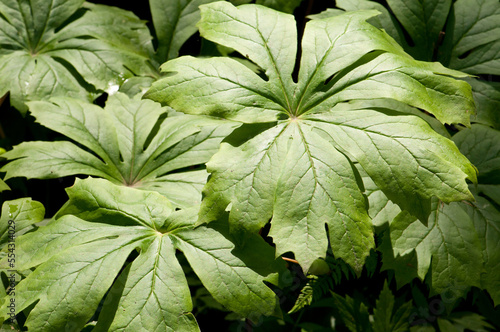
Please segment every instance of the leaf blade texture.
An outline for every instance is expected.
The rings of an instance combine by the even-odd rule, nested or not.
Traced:
[[[133,100],[120,92],[110,96],[104,109],[92,104],[69,98],[55,98],[50,101],[30,102],[31,112],[41,124],[68,137],[73,141],[39,142],[24,142],[2,156],[11,161],[2,168],[7,174],[6,178],[21,176],[45,179],[71,175],[83,174],[105,178],[117,184],[158,191],[167,197],[178,207],[186,207],[199,203],[202,187],[206,180],[206,171],[198,166],[204,164],[217,149],[221,140],[232,131],[237,124],[184,115],[178,116],[168,116],[168,110],[148,100]]]
[[[68,191],[69,201],[49,224],[18,239],[17,250],[20,256],[19,269],[36,268],[18,284],[16,308],[21,311],[36,302],[26,323],[28,328],[40,331],[52,331],[56,329],[79,331],[92,316],[102,300],[107,304],[99,316],[96,329],[102,331],[115,330],[130,331],[137,330],[199,331],[197,324],[191,313],[192,307],[190,291],[181,266],[176,257],[176,249],[186,250],[187,260],[216,300],[229,309],[253,319],[272,314],[275,310],[278,300],[275,294],[264,282],[278,283],[278,273],[285,271],[284,262],[275,259],[273,249],[261,239],[253,236],[251,246],[236,248],[222,221],[212,227],[194,227],[197,208],[176,211],[165,197],[155,192],[117,186],[104,179],[78,180]],[[131,262],[127,262],[130,254],[136,250],[138,255]],[[264,261],[265,266],[257,266]]]
[[[291,250],[306,271],[316,258],[324,257],[329,237],[334,254],[345,260],[359,272],[374,243],[373,232],[355,163],[359,164],[394,202],[424,220],[430,212],[430,198],[435,195],[446,201],[471,199],[465,179],[475,180],[475,170],[450,141],[434,133],[423,120],[407,114],[402,104],[424,109],[445,123],[460,122],[467,124],[474,108],[469,85],[451,78],[465,76],[440,65],[415,61],[389,36],[365,22],[378,13],[374,11],[360,11],[309,22],[305,28],[297,83],[292,78],[297,48],[295,23],[292,16],[255,5],[242,5],[237,8],[224,1],[201,6],[202,19],[198,24],[203,37],[227,47],[231,47],[260,67],[265,77],[260,77],[234,60],[222,58],[197,59],[182,57],[165,63],[161,69],[169,74],[154,84],[145,96],[186,113],[217,116],[246,123],[223,141],[220,149],[206,165],[211,177],[204,189],[199,223],[214,221],[231,204],[230,223],[233,234],[248,230],[257,231],[272,218],[270,234],[277,246],[277,255]],[[399,149],[412,161],[407,163],[390,152],[392,148]],[[379,106],[359,106],[369,99],[381,101]],[[409,127],[404,130],[396,130],[401,125]]]
[[[25,115],[27,110],[26,101],[46,99],[52,96],[68,96],[90,101],[105,91],[116,89],[126,79],[134,75],[154,75],[155,71],[149,61],[153,52],[149,31],[144,23],[131,13],[118,8],[87,3],[81,0],[47,0],[27,1],[5,0],[0,5],[0,39],[2,46],[0,53],[0,95],[10,92],[11,104]]]

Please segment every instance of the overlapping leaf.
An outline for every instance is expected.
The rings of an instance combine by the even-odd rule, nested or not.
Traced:
[[[103,310],[99,316],[95,331],[199,331],[196,320],[190,312],[192,308],[190,292],[182,269],[176,258],[176,249],[181,250],[197,275],[216,300],[229,309],[243,316],[254,319],[274,312],[278,300],[274,293],[264,284],[264,280],[274,283],[278,282],[278,271],[285,269],[282,261],[275,261],[273,249],[257,236],[252,237],[250,246],[236,248],[228,234],[226,224],[222,221],[208,227],[193,228],[196,218],[197,208],[174,212],[168,200],[158,193],[117,186],[103,179],[77,180],[74,186],[68,189],[69,201],[50,224],[19,238],[17,244],[20,269],[36,267],[35,271],[17,285],[16,308],[19,312],[34,304],[25,325],[32,331],[79,331],[95,312],[101,300],[105,297]],[[130,263],[126,260],[136,249],[139,255]],[[4,301],[2,315],[7,312]]]
[[[200,16],[198,7],[203,4],[212,2],[215,0],[149,0],[153,22],[158,40],[158,45],[156,57],[159,61],[163,62],[177,57],[181,47],[187,39],[197,31],[196,24],[199,20]]]
[[[500,212],[499,208],[500,204],[500,132],[496,130],[483,125],[475,124],[470,129],[466,129],[454,135],[453,139],[459,148],[476,166],[479,172],[479,184],[476,189],[475,196],[476,200],[472,206],[463,206],[474,223],[480,239],[485,271],[481,276],[482,287],[488,291],[496,304],[500,303],[500,277],[497,272],[500,267]]]
[[[30,198],[22,198],[4,202],[2,206],[2,211],[0,219],[0,247],[2,247],[8,242],[15,242],[16,237],[24,233],[29,226],[43,220],[45,212],[43,205],[39,201],[34,201]]]
[[[155,74],[155,69],[149,63],[152,53],[151,37],[145,24],[131,13],[117,8],[90,4],[80,0],[5,0],[0,3],[0,96],[10,91],[11,104],[24,113],[27,109],[25,102],[63,95],[92,101],[96,92],[114,89],[127,78],[135,74],[150,75]]]
[[[117,93],[109,97],[105,109],[71,98],[55,98],[50,101],[29,102],[30,110],[39,123],[72,139],[77,144],[67,141],[43,142],[23,142],[10,151],[1,156],[12,160],[2,168],[8,178],[19,176],[44,179],[81,174],[102,177],[115,183],[150,190],[156,190],[169,198],[176,207],[186,207],[200,202],[202,185],[206,182],[207,172],[203,169],[189,169],[205,163],[218,148],[220,141],[233,130],[236,124],[186,115],[174,116],[167,116],[167,109],[151,101],[131,100],[125,94]]]
[[[498,173],[499,163],[494,161],[498,156],[499,146],[498,132],[491,128],[477,124],[456,134],[453,139],[461,150],[479,169],[479,182],[494,184],[480,184],[474,189],[475,201],[471,203],[463,202],[446,205],[438,202],[434,202],[435,209],[425,225],[411,217],[392,204],[367,176],[363,176],[370,206],[370,213],[376,226],[387,230],[379,250],[383,253],[384,269],[394,269],[398,283],[401,287],[417,276],[423,280],[427,275],[432,290],[437,293],[442,293],[444,297],[452,302],[465,294],[468,288],[476,286],[487,290],[496,304],[500,300],[498,292],[500,281],[497,271],[500,264],[500,259],[498,245],[500,237],[500,213],[495,205],[500,203],[500,191],[495,174]]]
[[[395,202],[421,219],[426,219],[430,211],[429,199],[434,195],[447,202],[471,198],[464,179],[475,179],[475,170],[450,141],[438,135],[422,120],[405,112],[395,101],[424,109],[442,121],[467,123],[474,108],[469,86],[450,77],[463,75],[434,63],[417,62],[407,55],[388,35],[364,21],[377,13],[373,11],[353,12],[322,20],[315,20],[307,23],[302,44],[302,56],[297,84],[292,79],[297,47],[295,23],[292,16],[255,5],[244,5],[237,8],[223,1],[201,7],[202,19],[198,25],[204,38],[234,49],[261,67],[267,78],[263,79],[236,61],[225,58],[198,59],[183,57],[167,62],[161,69],[171,74],[154,84],[146,96],[187,113],[214,115],[247,123],[230,135],[207,165],[211,177],[205,189],[199,222],[215,221],[231,203],[230,222],[233,232],[239,229],[258,230],[272,218],[270,234],[277,246],[277,255],[291,250],[306,271],[317,257],[324,257],[328,243],[328,235],[335,255],[344,259],[359,272],[373,244],[373,235],[365,201],[353,162],[358,162],[378,186]],[[359,106],[354,100],[380,99],[381,106]]]
[[[376,9],[380,11],[381,15],[368,21],[374,25],[385,30],[403,46],[406,51],[419,60],[439,61],[445,66],[468,73],[478,75],[500,75],[500,3],[496,0],[457,0],[451,5],[452,1],[433,0],[417,1],[392,0],[387,2],[395,17],[391,15],[389,11],[376,2],[365,0],[337,0],[336,5],[345,10]],[[497,110],[500,103],[500,89],[499,84],[491,80],[481,80],[473,78],[467,81],[472,85],[477,106],[477,117],[472,120],[498,128],[500,124]],[[407,41],[404,36],[403,27],[412,41]],[[323,17],[337,13],[331,11],[322,13]]]
[[[450,18],[446,27],[443,48],[439,60],[447,66],[473,74],[487,74],[500,75],[500,2],[495,0],[459,0],[454,3]]]
[[[478,168],[478,179],[480,184],[500,184],[500,131],[491,128],[480,124],[475,124],[469,129],[465,129],[453,136],[453,140],[463,154],[467,156],[470,161]]]
[[[463,207],[464,203],[453,203],[446,205],[434,200],[433,205],[433,211],[426,226],[405,212],[401,212],[390,225],[390,238],[395,256],[405,256],[415,251],[418,264],[406,268],[413,269],[422,281],[429,270],[431,290],[436,293],[444,293],[455,300],[465,295],[468,289],[473,286],[481,287],[481,275],[483,264],[480,241],[473,222]]]

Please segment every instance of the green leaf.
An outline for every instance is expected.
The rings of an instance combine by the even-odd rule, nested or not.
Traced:
[[[478,169],[478,179],[481,184],[500,184],[500,131],[491,128],[480,124],[475,124],[469,129],[465,129],[453,136],[453,140],[461,151]]]
[[[454,3],[452,12],[446,28],[446,32],[443,46],[444,50],[440,60],[446,65],[452,68],[473,74],[487,74],[500,75],[500,3],[496,0],[458,0]]]
[[[104,179],[76,180],[75,185],[67,190],[69,201],[58,213],[51,223],[19,238],[16,247],[20,259],[18,269],[36,268],[31,274],[17,285],[16,307],[19,313],[34,304],[26,323],[27,328],[37,331],[53,331],[58,330],[79,331],[93,315],[100,302],[104,299],[104,305],[97,322],[96,331],[149,331],[157,329],[164,331],[199,331],[196,321],[191,313],[192,303],[188,285],[176,256],[176,250],[181,250],[200,279],[216,300],[229,309],[245,317],[256,319],[261,315],[269,315],[274,312],[279,299],[263,282],[277,283],[279,271],[285,271],[284,262],[274,259],[274,250],[257,236],[251,237],[251,245],[235,248],[223,220],[208,227],[195,227],[197,207],[174,212],[168,200],[158,193],[117,186]],[[7,312],[4,303],[2,313]],[[138,255],[130,255],[137,250]]]
[[[372,327],[374,332],[379,332],[402,331],[400,332],[408,331],[409,325],[409,317],[411,313],[411,302],[407,302],[395,310],[394,309],[395,302],[394,297],[389,288],[386,280],[383,288],[376,303],[376,307],[374,308],[373,321]]]
[[[339,295],[332,292],[333,300],[336,309],[339,315],[338,317],[346,326],[351,332],[364,332],[371,331],[371,325],[369,319],[368,308],[358,299],[354,299],[346,295],[345,298]]]
[[[10,188],[4,181],[0,179],[0,192],[8,190],[10,190]]]
[[[434,0],[416,1],[394,0],[388,0],[387,2],[390,8],[410,36],[412,44],[406,46],[405,48],[411,55],[420,60],[429,61],[433,60],[434,51],[437,46],[440,33],[444,26],[451,6],[452,0]]]
[[[158,40],[158,46],[156,54],[156,59],[161,63],[176,58],[182,45],[197,31],[196,24],[200,20],[199,6],[216,0],[150,0],[149,3],[153,22]]]
[[[487,332],[494,328],[494,327],[485,321],[485,318],[475,313],[469,312],[464,312],[460,313],[455,313],[451,315],[446,319],[440,318],[437,320],[439,328],[441,332],[463,332],[467,330],[479,332]]]
[[[482,251],[482,256],[484,264],[484,270],[481,276],[481,287],[487,290],[497,306],[500,302],[500,277],[497,272],[500,267],[500,211],[487,198],[476,195],[476,200],[472,206],[466,205],[464,207],[473,222],[478,235]],[[482,196],[492,193],[486,190],[486,192],[482,192]],[[496,196],[500,199],[500,194]]]
[[[48,101],[29,102],[31,112],[41,124],[68,137],[78,144],[66,141],[44,142],[24,142],[2,156],[11,161],[2,168],[6,173],[6,179],[20,176],[45,179],[80,174],[102,177],[115,183],[147,190],[156,190],[170,199],[176,207],[185,207],[200,203],[201,197],[201,189],[206,181],[207,174],[204,169],[189,169],[206,162],[217,151],[220,141],[233,130],[236,124],[186,115],[176,116],[167,116],[167,109],[149,100],[132,100],[120,92],[109,97],[105,109],[78,100],[67,98],[55,98]],[[82,149],[82,145],[89,150]]]
[[[256,3],[267,7],[287,13],[293,13],[296,8],[297,7],[298,7],[303,0],[257,0]]]
[[[365,0],[346,1],[340,0],[336,5],[349,11],[370,8],[375,8],[383,13],[379,16],[368,21],[380,28],[384,29],[403,46],[405,50],[417,59],[429,61],[439,61],[445,66],[471,74],[481,75],[500,75],[500,3],[496,0],[462,0],[454,1],[451,7],[451,1],[432,0],[418,1],[390,0],[388,4],[395,16],[390,15],[385,8],[374,2]],[[477,106],[477,117],[472,120],[495,127],[499,126],[498,114],[497,110],[500,99],[498,95],[498,84],[494,82],[487,82],[470,78],[466,81],[472,85],[474,96]],[[396,19],[400,22],[415,45],[408,44],[403,37]],[[442,27],[446,20],[446,27]]]
[[[419,277],[422,281],[430,270],[429,281],[432,293],[447,293],[447,296],[457,299],[465,295],[468,288],[473,286],[480,287],[480,277],[482,269],[482,262],[481,245],[473,222],[467,213],[462,207],[463,203],[456,203],[446,204],[433,200],[433,209],[426,226],[406,212],[401,212],[390,225],[390,237],[395,256],[404,256],[415,251],[418,262],[417,272]]]
[[[477,116],[471,118],[473,122],[484,124],[500,130],[500,112],[497,111],[500,109],[500,82],[491,82],[474,79],[468,79],[467,82],[472,85],[474,99],[477,106]]]
[[[371,10],[371,9],[379,11],[381,14],[367,20],[371,24],[379,28],[384,30],[401,45],[405,45],[406,41],[401,28],[394,16],[389,13],[388,9],[379,3],[367,0],[336,0],[336,6],[345,10],[345,11],[366,10]]]
[[[220,149],[206,165],[211,176],[204,190],[204,198],[200,213],[200,223],[216,220],[231,203],[230,222],[233,234],[243,230],[257,231],[272,219],[270,234],[273,238],[279,255],[291,250],[306,272],[315,259],[325,257],[329,236],[334,255],[346,261],[359,272],[374,243],[372,229],[358,174],[353,165],[356,161],[392,201],[424,220],[430,212],[429,199],[434,195],[447,202],[472,198],[464,179],[475,180],[475,170],[450,141],[435,133],[423,120],[406,112],[410,106],[423,108],[445,122],[467,122],[467,110],[473,111],[470,91],[467,84],[449,77],[463,74],[445,69],[441,65],[414,61],[389,36],[364,21],[377,13],[373,11],[352,12],[323,20],[314,20],[307,23],[302,44],[302,58],[297,84],[292,79],[297,47],[295,24],[292,16],[255,5],[244,5],[237,8],[225,1],[201,6],[202,19],[198,25],[203,37],[236,50],[262,68],[267,81],[232,59],[182,57],[165,63],[162,68],[168,75],[155,83],[145,96],[186,113],[218,116],[248,123],[232,133],[222,144]],[[378,106],[358,105],[368,99],[379,99]]]
[[[308,280],[305,286],[301,289],[300,293],[295,302],[294,306],[290,310],[287,314],[292,314],[297,312],[308,306],[312,304],[314,293],[314,288],[317,281],[318,277],[314,275],[309,275],[311,276],[307,276]]]
[[[125,79],[134,75],[154,75],[155,71],[149,63],[152,52],[149,30],[144,23],[131,13],[117,8],[86,3],[82,0],[5,0],[0,5],[0,43],[3,47],[0,51],[0,96],[10,91],[11,104],[24,114],[27,109],[25,102],[32,100],[46,99],[55,96],[67,96],[90,101],[101,91],[114,91]]]
[[[22,198],[4,202],[2,206],[2,211],[0,219],[0,247],[2,247],[8,242],[14,242],[14,239],[26,232],[27,228],[32,225],[43,220],[45,212],[43,205],[39,201],[34,201],[30,198]]]

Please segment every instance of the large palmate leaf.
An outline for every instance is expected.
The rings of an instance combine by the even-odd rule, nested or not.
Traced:
[[[2,168],[8,178],[21,176],[25,177],[46,179],[78,174],[91,175],[105,178],[115,183],[148,190],[156,190],[169,198],[176,207],[186,207],[201,202],[201,189],[206,181],[207,174],[204,169],[193,169],[196,165],[204,164],[218,148],[220,142],[236,125],[232,123],[185,115],[167,117],[167,109],[154,102],[146,100],[132,100],[120,92],[109,97],[105,109],[71,98],[55,98],[48,101],[29,102],[30,110],[39,123],[74,140],[77,144],[67,141],[43,142],[24,142],[1,156],[12,160]]]
[[[162,68],[169,75],[155,83],[146,96],[186,113],[218,116],[247,123],[230,135],[206,166],[211,176],[205,188],[199,222],[207,222],[217,219],[231,203],[230,222],[233,232],[241,228],[256,231],[272,219],[270,234],[276,244],[278,255],[291,250],[306,271],[317,257],[324,257],[328,244],[328,235],[335,255],[342,258],[359,271],[374,244],[371,224],[357,171],[352,164],[357,162],[390,199],[421,219],[426,219],[430,211],[429,198],[436,196],[447,202],[472,198],[464,179],[475,180],[475,170],[450,141],[437,134],[422,120],[396,105],[406,104],[423,109],[447,123],[460,122],[466,124],[474,108],[469,86],[464,82],[454,80],[451,76],[463,76],[458,72],[449,70],[436,63],[417,62],[405,53],[388,35],[364,21],[377,13],[373,11],[353,12],[322,20],[313,20],[307,24],[302,44],[302,59],[297,83],[292,80],[297,47],[294,17],[257,5],[244,5],[237,8],[225,1],[201,6],[202,19],[198,26],[203,37],[236,50],[262,68],[266,78],[262,78],[236,61],[225,58],[198,59],[183,57],[167,62]],[[355,100],[381,99],[377,105],[361,105]]]
[[[23,112],[27,109],[25,101],[45,99],[51,96],[69,96],[86,100],[92,100],[96,92],[115,89],[127,78],[135,74],[147,75],[156,73],[149,63],[153,51],[149,31],[144,23],[131,13],[117,8],[86,3],[82,0],[5,0],[0,3],[0,96],[10,91],[11,104]]]
[[[279,299],[263,281],[277,283],[278,271],[284,270],[283,260],[275,261],[273,249],[257,236],[252,237],[250,246],[235,248],[222,221],[208,227],[193,228],[196,218],[197,208],[175,212],[167,199],[158,193],[117,186],[104,179],[77,180],[73,187],[67,189],[69,200],[51,223],[19,238],[16,244],[19,269],[36,268],[31,274],[17,285],[16,309],[19,313],[34,303],[25,325],[32,331],[79,331],[95,312],[101,300],[105,298],[95,331],[198,331],[196,320],[190,312],[192,308],[191,297],[184,273],[176,257],[176,249],[180,250],[212,296],[223,305],[243,316],[256,319],[263,314],[268,315],[274,312]],[[127,259],[136,249],[138,254],[130,264]]]

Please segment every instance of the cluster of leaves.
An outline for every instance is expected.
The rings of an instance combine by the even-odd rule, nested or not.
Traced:
[[[66,191],[69,198],[56,214],[45,219],[43,205],[26,197],[3,203],[0,230],[0,263],[4,288],[0,287],[0,319],[9,323],[9,306],[14,293],[20,331],[198,331],[190,288],[218,303],[215,307],[231,311],[235,324],[276,325],[277,321],[310,331],[332,330],[331,322],[301,318],[316,309],[337,320],[337,328],[353,331],[486,330],[493,327],[482,315],[494,320],[494,306],[500,304],[500,161],[500,84],[495,80],[500,74],[500,3],[496,0],[387,0],[387,7],[370,0],[336,0],[336,7],[314,15],[299,31],[293,12],[303,1],[251,0],[149,0],[154,39],[146,24],[129,11],[79,0],[4,0],[0,5],[0,96],[9,93],[10,105],[64,139],[53,141],[24,141],[2,154],[4,178],[51,179],[84,176]],[[197,30],[203,39],[202,52],[179,57],[180,48]],[[447,308],[422,322],[419,309],[429,306],[425,290]],[[345,292],[344,285],[356,280],[375,284],[369,295]],[[480,313],[460,311],[460,299],[476,293],[474,303],[488,309]],[[301,267],[292,275],[281,256]],[[211,46],[214,57],[200,56]],[[301,6],[312,10],[312,1]],[[2,180],[0,190],[10,189]]]

